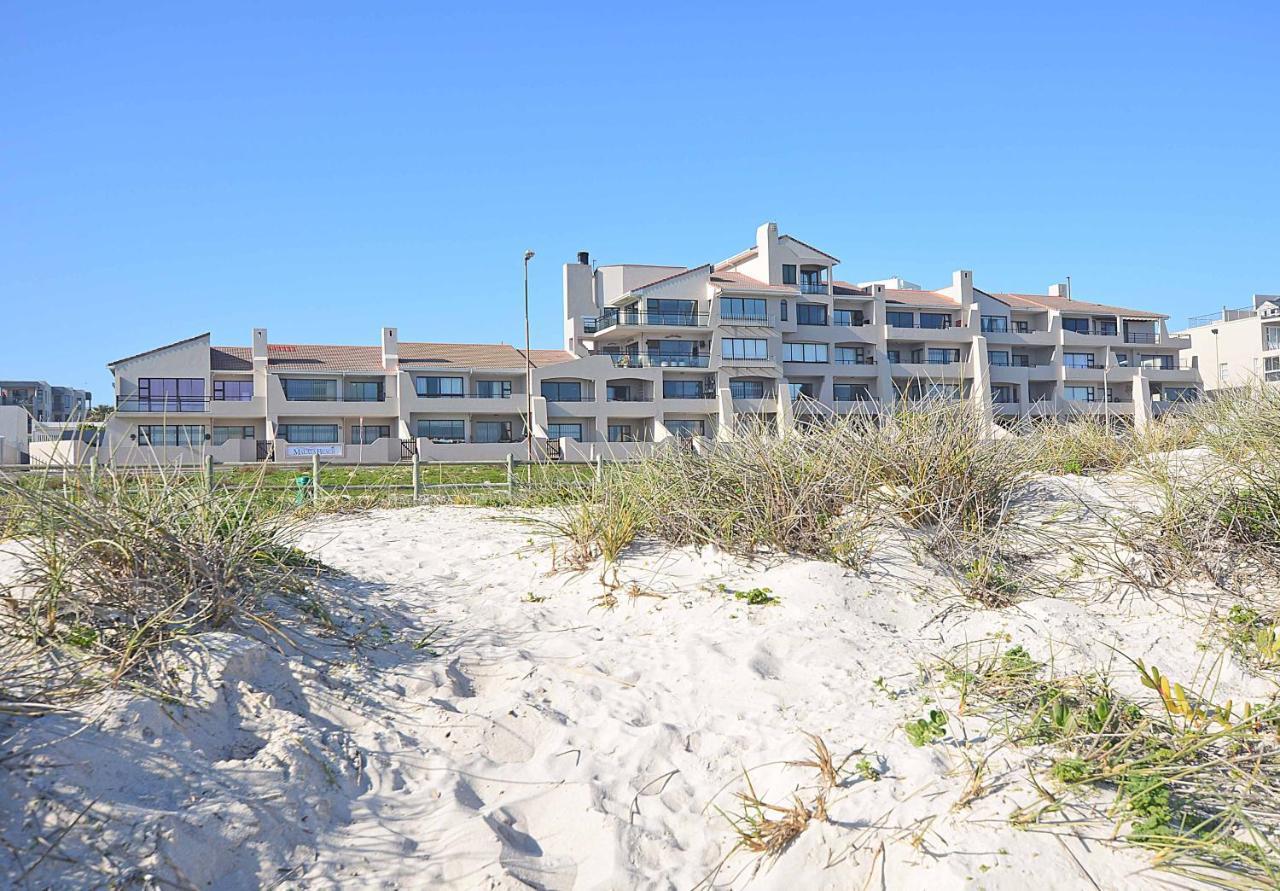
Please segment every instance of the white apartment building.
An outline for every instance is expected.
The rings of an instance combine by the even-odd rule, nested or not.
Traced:
[[[207,333],[112,363],[118,411],[108,426],[109,460],[128,463],[159,461],[308,461],[314,453],[329,461],[377,463],[402,460],[415,452],[425,460],[499,460],[527,455],[526,404],[532,407],[532,446],[539,456],[572,460],[633,457],[665,440],[731,437],[747,423],[781,431],[819,418],[848,413],[874,414],[898,400],[942,396],[975,400],[987,422],[1082,413],[1144,425],[1199,391],[1199,373],[1178,363],[1187,341],[1168,335],[1163,314],[1073,300],[1062,285],[1042,296],[984,291],[962,269],[946,287],[928,291],[899,279],[850,283],[836,279],[837,258],[764,224],[752,247],[719,263],[695,267],[628,264],[592,266],[586,253],[564,267],[564,350],[532,350],[529,356],[506,344],[448,344],[400,341],[396,328],[384,328],[376,347],[271,343],[265,329],[254,329],[251,346],[213,346]]]
[[[41,380],[2,380],[0,384],[0,405],[23,407],[35,421],[60,423],[84,419],[92,405],[92,395],[87,391],[74,388],[53,385]]]
[[[1254,295],[1251,307],[1236,309],[1223,308],[1220,312],[1190,319],[1188,329],[1180,334],[1190,342],[1185,355],[1201,369],[1205,389],[1209,391],[1238,388],[1257,381],[1280,382],[1280,295],[1260,295]]]

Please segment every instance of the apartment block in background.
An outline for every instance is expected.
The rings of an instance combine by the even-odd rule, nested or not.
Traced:
[[[24,407],[35,421],[59,423],[83,419],[91,408],[92,398],[90,391],[51,385],[45,381],[25,380],[0,381],[0,405]]]
[[[1220,312],[1190,319],[1188,329],[1179,335],[1189,340],[1189,346],[1184,355],[1199,366],[1206,391],[1236,389],[1258,381],[1280,382],[1280,295],[1254,295],[1252,306],[1238,309],[1223,308]]]

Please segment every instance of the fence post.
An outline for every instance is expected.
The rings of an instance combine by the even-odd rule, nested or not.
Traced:
[[[603,456],[597,453],[595,460],[595,480],[597,484],[601,483],[603,479]]]
[[[206,455],[204,458],[204,475],[208,492],[212,494],[214,490],[214,460],[212,455]]]
[[[506,459],[506,473],[507,493],[509,498],[513,497],[514,493],[515,460],[513,454],[508,453]]]
[[[318,502],[320,494],[320,462],[318,454],[312,454],[312,499]]]
[[[96,493],[98,472],[98,458],[96,454],[90,456],[89,465],[89,488],[91,493]]]
[[[419,499],[421,491],[421,473],[420,458],[416,451],[412,456],[412,479],[413,497],[415,502]]]

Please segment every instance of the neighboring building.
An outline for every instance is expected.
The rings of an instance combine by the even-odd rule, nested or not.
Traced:
[[[22,406],[0,405],[0,465],[9,464],[24,464],[28,462],[28,450],[32,426],[32,417]]]
[[[91,407],[91,393],[73,388],[49,385],[46,381],[0,381],[0,405],[24,407],[36,422],[65,422],[84,418]]]
[[[1061,285],[1045,296],[988,292],[974,286],[972,272],[959,271],[948,286],[929,292],[898,278],[854,285],[834,279],[837,259],[768,225],[759,227],[756,245],[723,262],[692,268],[651,265],[591,266],[586,253],[564,267],[565,350],[531,350],[532,384],[526,388],[525,353],[511,346],[401,342],[395,328],[384,328],[378,346],[335,346],[269,343],[266,329],[254,329],[251,346],[212,346],[208,333],[111,363],[117,397],[116,414],[107,427],[113,461],[197,461],[207,454],[219,461],[308,461],[313,453],[332,461],[387,462],[416,453],[428,460],[483,460],[525,456],[525,398],[532,404],[532,444],[540,455],[578,459],[633,456],[664,440],[727,437],[748,423],[783,429],[832,414],[873,413],[897,400],[939,396],[975,399],[987,421],[1084,413],[1143,424],[1200,391],[1197,371],[1177,364],[1185,340],[1169,337],[1162,314],[1072,300]]]
[[[1180,334],[1191,342],[1186,354],[1200,367],[1206,391],[1238,388],[1260,380],[1280,382],[1280,295],[1254,295],[1252,307],[1239,309],[1223,308],[1220,312],[1190,319],[1188,329]]]

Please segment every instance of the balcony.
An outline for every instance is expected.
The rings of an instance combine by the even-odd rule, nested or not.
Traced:
[[[600,355],[605,355],[609,356],[614,366],[620,368],[664,367],[681,368],[708,368],[710,356],[672,355],[657,353],[605,353]]]
[[[833,361],[838,365],[876,365],[876,360],[874,356],[862,356],[864,357],[846,358],[837,358]]]
[[[116,411],[123,412],[168,414],[208,412],[211,401],[210,397],[198,396],[116,396]]]
[[[813,281],[802,281],[800,285],[801,294],[825,294],[829,293],[828,283],[824,281],[817,282]]]
[[[604,310],[599,317],[584,319],[584,333],[596,333],[618,325],[660,327],[707,327],[709,323],[709,314],[694,312],[650,312],[642,310]]]
[[[721,314],[721,322],[728,325],[747,326],[769,326],[770,322],[767,316],[753,315],[729,315]]]
[[[1124,339],[1124,343],[1141,344],[1155,344],[1158,340],[1158,335],[1154,333],[1136,332],[1125,332]]]

